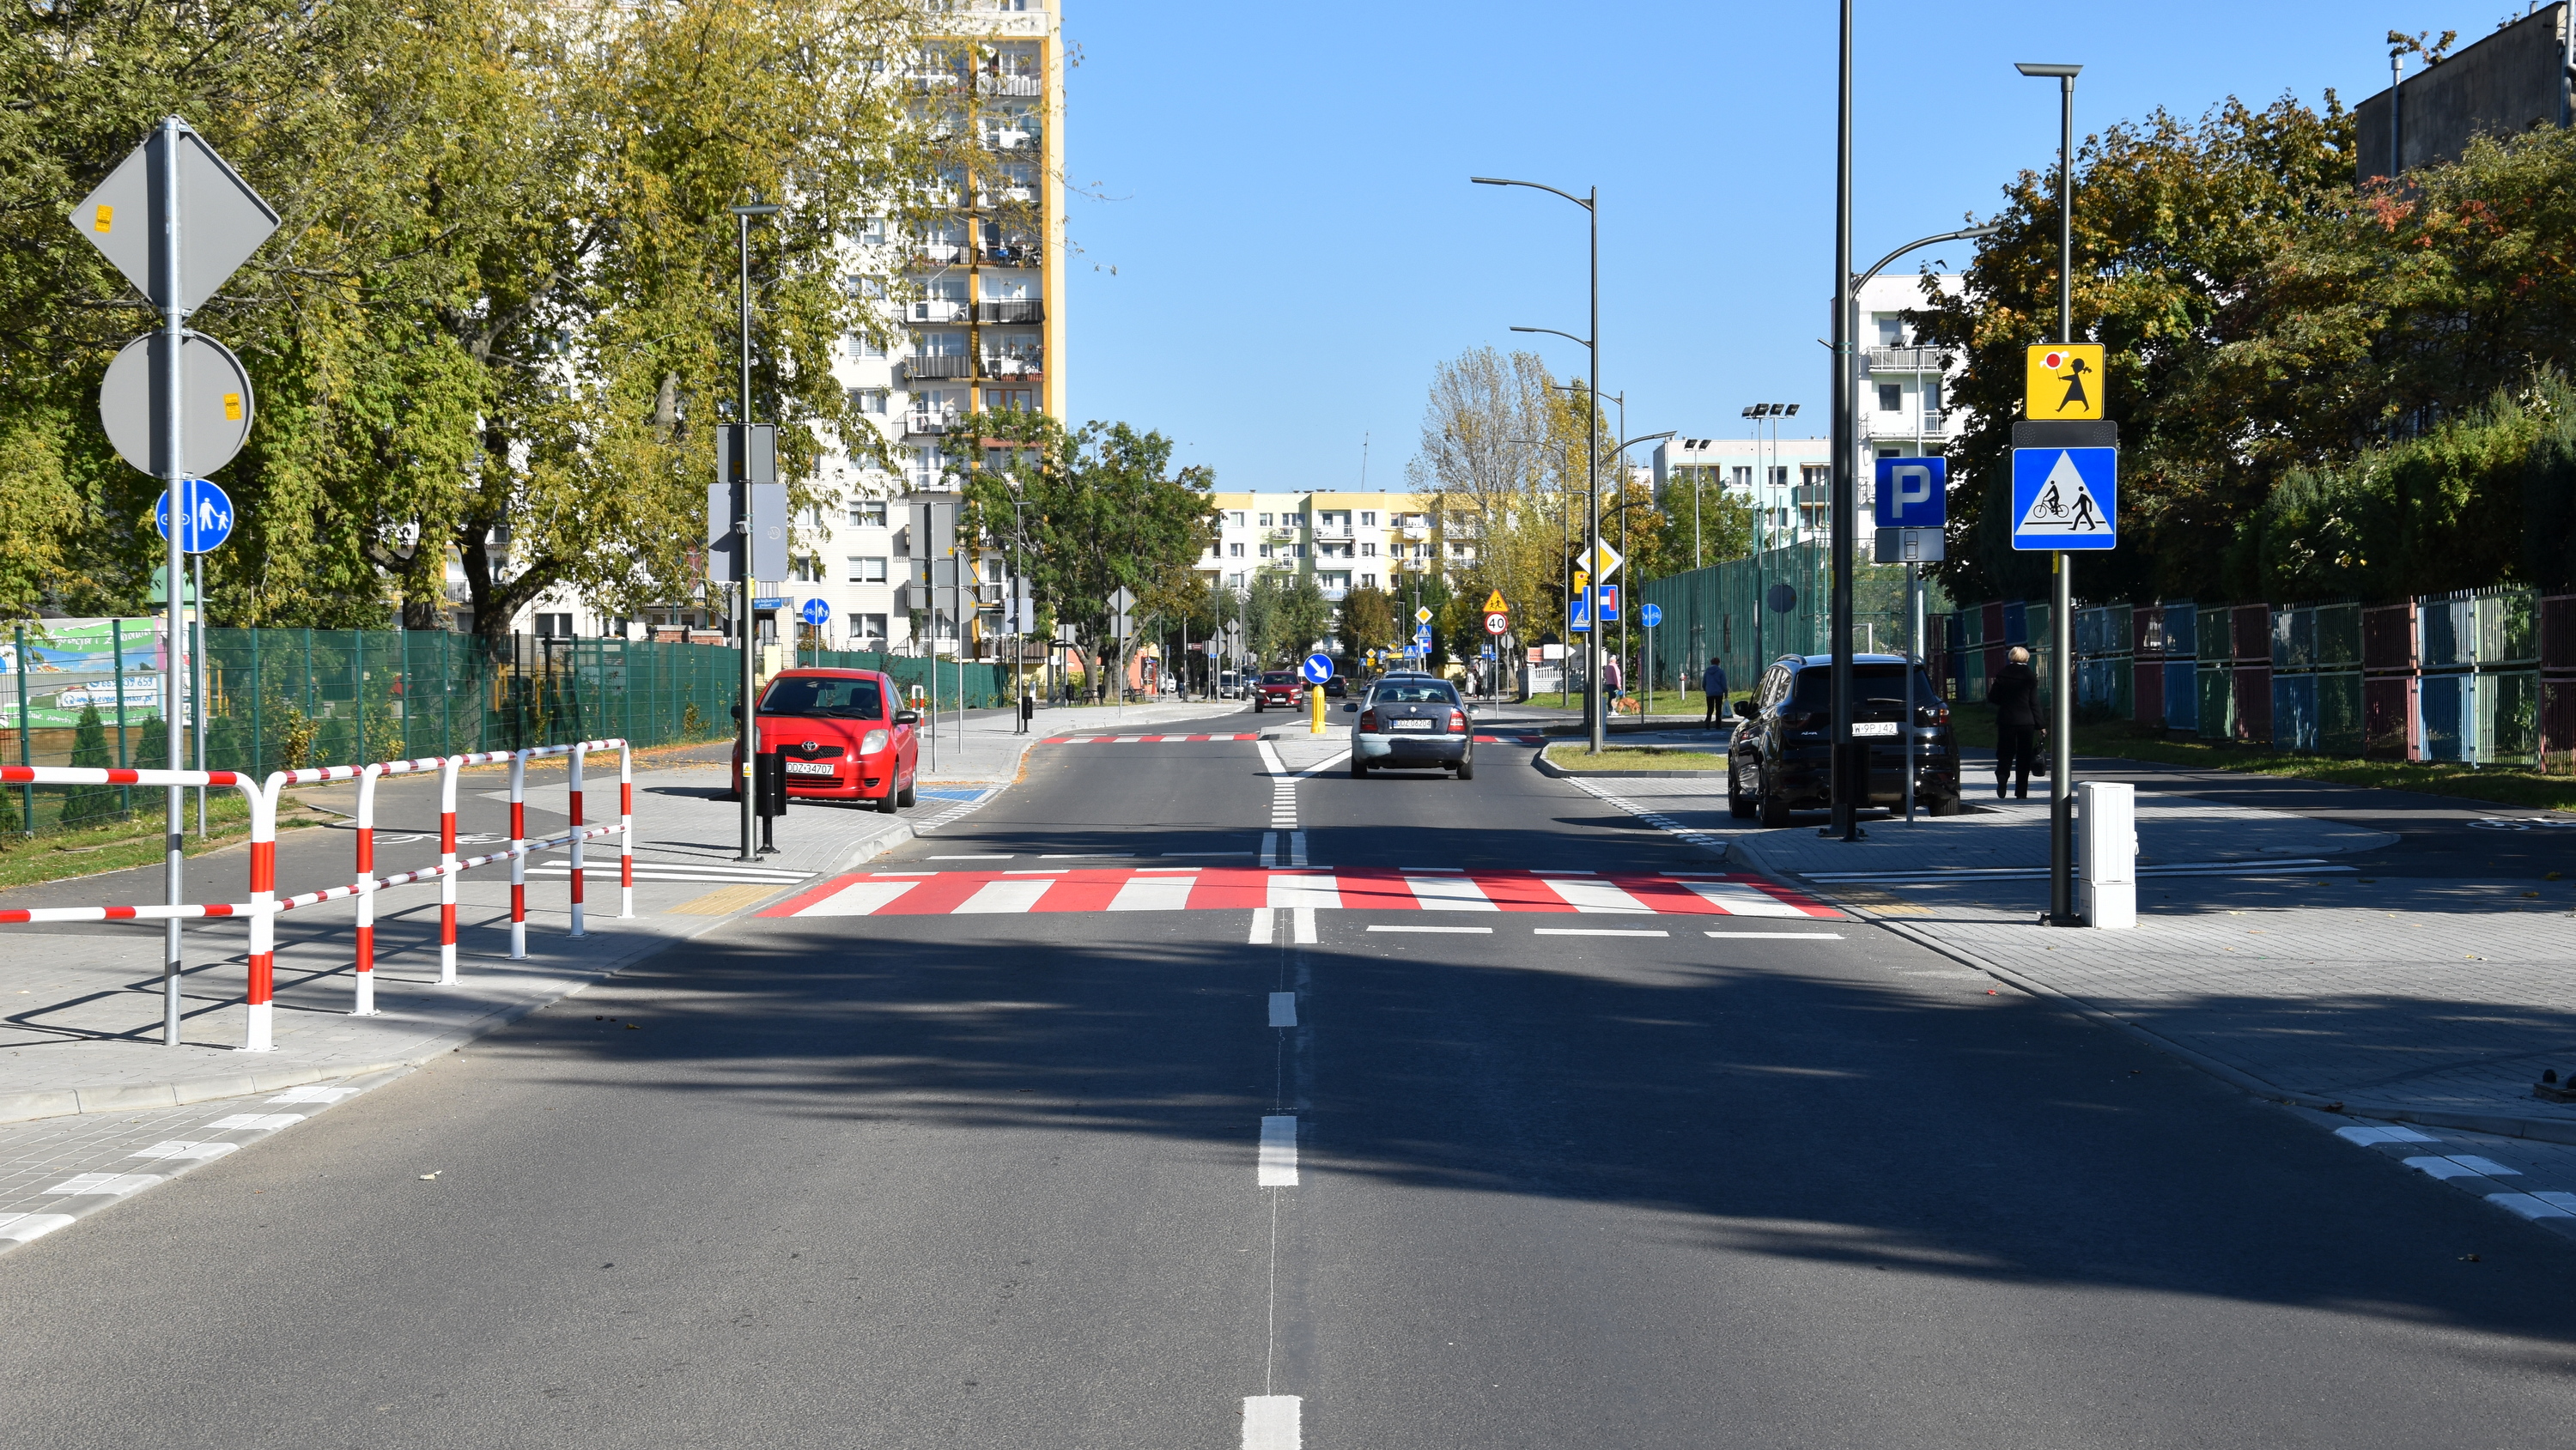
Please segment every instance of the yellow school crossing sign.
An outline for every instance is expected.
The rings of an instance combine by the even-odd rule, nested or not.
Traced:
[[[2025,417],[2034,421],[2099,420],[2105,417],[2104,346],[2099,344],[2035,344],[2027,347]]]
[[[1509,607],[1497,588],[1491,591],[1483,607],[1484,613],[1508,613]]]

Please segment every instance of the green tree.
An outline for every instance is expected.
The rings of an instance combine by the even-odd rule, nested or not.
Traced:
[[[2317,219],[2349,204],[2353,119],[2329,93],[2323,113],[2286,98],[2258,111],[2232,99],[2192,125],[2160,110],[2141,123],[2123,122],[2083,141],[2076,180],[2074,322],[2079,339],[2104,343],[2109,414],[2122,423],[2121,550],[2085,559],[2078,589],[2090,597],[2225,593],[2219,578],[2238,524],[2256,511],[2285,460],[2277,439],[2306,429],[2275,391],[2252,394],[2220,380],[2228,348],[2264,325],[2258,297],[2270,266]],[[1917,328],[1926,345],[1963,350],[1969,364],[1952,397],[1976,421],[1949,449],[1955,484],[1945,584],[1960,599],[2045,592],[2047,559],[2009,548],[2009,428],[2022,411],[2024,347],[2056,337],[2059,221],[2053,170],[2024,172],[2006,189],[1999,234],[1982,242],[1956,296],[1942,297],[1927,279]]]
[[[1346,653],[1358,654],[1373,648],[1384,648],[1397,643],[1399,635],[1396,606],[1388,594],[1374,586],[1359,586],[1347,591],[1340,607],[1335,631]]]
[[[1321,645],[1332,625],[1333,606],[1311,575],[1301,573],[1284,586],[1278,603],[1279,645],[1284,652],[1301,657]]]

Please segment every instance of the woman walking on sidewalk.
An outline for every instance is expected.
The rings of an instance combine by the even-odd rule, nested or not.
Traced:
[[[2037,679],[2026,647],[2015,646],[2009,652],[2009,663],[1995,674],[1990,683],[1987,699],[1996,712],[1996,796],[2005,797],[2008,777],[2015,778],[2017,796],[2025,799],[2036,753],[2037,709]]]

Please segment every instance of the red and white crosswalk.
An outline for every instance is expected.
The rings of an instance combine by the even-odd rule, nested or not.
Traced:
[[[1256,733],[1227,733],[1223,734],[1149,735],[1108,735],[1048,737],[1041,740],[1040,744],[1111,744],[1254,741],[1261,737]]]
[[[1640,874],[1470,870],[1179,868],[1008,871],[870,872],[837,877],[757,913],[763,917],[1015,914],[1042,912],[1177,911],[1300,908],[1376,911],[1509,912],[1839,918],[1842,913],[1788,888],[1744,874]]]

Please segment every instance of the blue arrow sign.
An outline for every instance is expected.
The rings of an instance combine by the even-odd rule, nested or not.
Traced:
[[[191,480],[187,486],[194,497],[189,526],[182,529],[181,543],[184,553],[210,552],[226,542],[235,525],[236,516],[232,502],[220,486],[205,480]],[[156,502],[155,529],[166,539],[170,531],[170,496],[166,489]]]
[[[1875,525],[1880,528],[1943,527],[1946,523],[1946,459],[1938,457],[1894,457],[1876,459],[1874,506]]]
[[[1301,664],[1301,674],[1307,682],[1319,685],[1328,681],[1334,673],[1333,662],[1329,656],[1320,652],[1308,656]]]
[[[826,601],[818,598],[809,600],[801,607],[800,616],[804,622],[818,627],[827,623],[831,617],[831,609]]]
[[[1652,603],[1642,604],[1637,616],[1644,627],[1652,628],[1660,624],[1662,613],[1660,606]]]
[[[2117,449],[2108,447],[2014,448],[2012,484],[2013,514],[2012,546],[2017,550],[2109,550],[2116,547]]]

